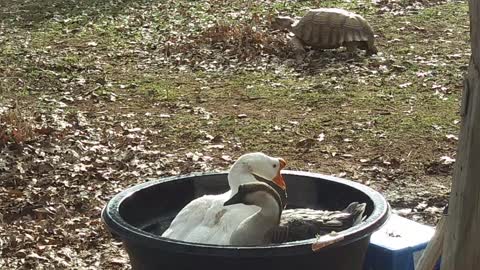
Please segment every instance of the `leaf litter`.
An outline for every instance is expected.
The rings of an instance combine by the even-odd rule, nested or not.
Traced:
[[[308,7],[319,6],[319,1],[233,1],[142,1],[101,3],[97,1],[45,1],[43,9],[34,1],[24,0],[0,7],[0,13],[9,15],[0,26],[0,231],[0,269],[129,269],[126,253],[104,228],[99,217],[101,209],[114,194],[145,179],[201,171],[225,170],[243,152],[260,150],[286,156],[290,169],[314,170],[352,179],[371,186],[382,192],[400,215],[431,224],[436,222],[447,200],[457,140],[458,119],[450,119],[448,124],[428,123],[428,134],[438,134],[438,140],[403,138],[407,147],[393,146],[399,140],[388,128],[388,119],[403,110],[413,119],[420,117],[418,105],[425,97],[438,99],[444,105],[456,98],[469,53],[465,40],[457,38],[468,32],[468,25],[444,26],[438,35],[415,17],[420,14],[424,20],[442,21],[442,5],[455,5],[448,1],[361,1],[340,4],[366,16],[378,31],[378,41],[385,50],[371,59],[358,55],[352,59],[342,50],[318,52],[311,51],[304,65],[296,66],[286,45],[286,32],[270,30],[269,23],[276,14],[300,15]],[[382,102],[380,108],[360,107],[352,103],[352,92],[347,91],[352,85],[357,88],[375,86],[374,97]],[[277,109],[273,100],[285,93],[293,105],[287,113]],[[223,78],[255,73],[261,75],[254,82],[247,76],[246,85]],[[420,91],[407,97],[381,87],[389,83],[400,91]],[[327,101],[335,107],[325,119],[320,112]],[[284,145],[282,152],[271,148],[272,140]],[[396,110],[393,106],[399,99],[409,105]],[[273,98],[261,91],[268,87],[275,89]],[[185,79],[193,72],[200,75],[194,80]],[[224,88],[233,104],[220,93]],[[432,49],[414,43],[432,43]],[[430,155],[424,155],[415,149],[420,147]],[[437,54],[438,49],[448,51],[447,55]],[[281,78],[295,78],[294,84]],[[188,86],[196,91],[184,94]],[[368,112],[368,119],[362,118],[362,111]],[[348,115],[361,115],[351,121]],[[362,101],[373,97],[361,96]]]

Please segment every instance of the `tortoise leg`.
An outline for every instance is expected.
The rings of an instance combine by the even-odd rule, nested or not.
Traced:
[[[374,41],[372,40],[368,40],[370,41],[366,42],[366,54],[369,56],[373,54],[377,54],[378,52],[378,50],[374,44]]]
[[[356,56],[356,52],[358,44],[355,42],[347,42],[345,45],[348,53],[350,57]]]
[[[306,53],[303,42],[298,38],[295,36],[288,41],[289,45],[292,49],[294,51],[297,63],[302,63]]]

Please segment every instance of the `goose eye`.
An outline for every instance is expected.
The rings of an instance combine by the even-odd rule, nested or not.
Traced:
[[[273,168],[276,168],[277,166],[277,164],[273,164]]]

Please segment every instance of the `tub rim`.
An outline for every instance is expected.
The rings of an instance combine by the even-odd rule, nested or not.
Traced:
[[[113,196],[103,209],[101,215],[102,220],[112,234],[117,235],[125,243],[146,246],[153,248],[166,249],[180,253],[185,253],[205,256],[244,257],[284,256],[286,255],[305,254],[307,249],[312,252],[312,245],[316,242],[315,238],[285,243],[251,247],[243,246],[220,245],[204,244],[188,242],[170,239],[165,237],[141,230],[125,221],[120,215],[120,207],[124,200],[136,192],[167,182],[197,177],[216,176],[222,175],[226,176],[228,172],[208,172],[204,173],[196,173],[160,178],[155,178],[149,181],[132,186]],[[368,237],[386,223],[390,215],[390,206],[386,200],[380,193],[365,185],[353,181],[319,173],[289,170],[282,170],[282,175],[287,176],[296,176],[312,178],[315,181],[319,180],[333,182],[344,185],[360,191],[370,198],[374,205],[371,215],[360,224],[338,233],[344,239],[319,250],[322,251],[336,247],[350,244],[363,238]]]

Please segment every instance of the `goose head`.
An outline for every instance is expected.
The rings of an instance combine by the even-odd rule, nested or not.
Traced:
[[[286,184],[280,172],[286,165],[286,161],[281,158],[271,157],[265,154],[259,152],[243,154],[232,166],[228,175],[228,181],[233,195],[237,192],[239,185],[246,183],[255,182],[261,180],[274,183],[284,191],[286,188]]]

